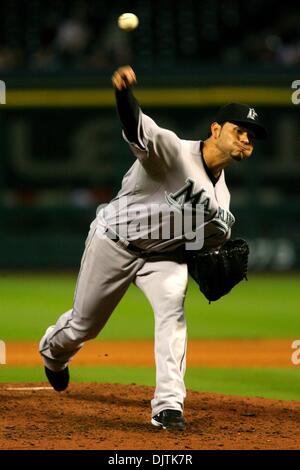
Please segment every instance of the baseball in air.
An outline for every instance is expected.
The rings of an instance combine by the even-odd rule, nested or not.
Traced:
[[[118,19],[118,24],[119,28],[125,31],[131,31],[137,28],[139,21],[138,17],[135,14],[131,13],[125,13],[121,15],[120,15]]]

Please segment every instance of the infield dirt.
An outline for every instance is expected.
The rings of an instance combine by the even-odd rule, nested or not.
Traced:
[[[294,367],[291,361],[292,347],[291,349],[292,340],[286,339],[256,339],[254,340],[192,340],[188,342],[187,363],[189,367]],[[87,342],[79,353],[74,358],[71,364],[84,365],[109,365],[154,366],[154,358],[153,341],[135,341],[93,341]],[[38,350],[38,344],[33,342],[7,342],[7,364],[12,365],[41,365],[41,360]]]
[[[153,388],[147,386],[89,383],[71,383],[67,391],[59,393],[53,391],[46,382],[39,383],[28,383],[0,384],[0,395],[2,415],[0,433],[0,449],[25,449],[140,450],[263,449],[300,449],[300,440],[298,430],[300,419],[300,402],[274,400],[259,398],[246,398],[188,391],[185,412],[187,427],[185,431],[176,433],[157,429],[150,424],[150,401],[153,395]],[[291,367],[291,340],[237,340],[233,341],[190,341],[187,361],[189,366],[232,367]],[[154,366],[153,342],[107,342],[95,341],[87,344],[74,360],[72,364],[127,365]],[[9,365],[41,365],[41,360],[37,351],[37,343],[7,343],[7,357]],[[49,387],[44,390],[30,390],[34,386]],[[29,388],[25,390],[16,390],[23,387]]]

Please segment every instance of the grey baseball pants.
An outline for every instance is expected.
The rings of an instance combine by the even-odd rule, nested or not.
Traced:
[[[87,240],[75,291],[73,308],[62,315],[54,327],[49,327],[40,342],[40,352],[47,367],[55,371],[64,369],[69,361],[82,346],[84,342],[97,336],[104,326],[131,283],[134,282],[145,294],[153,308],[155,319],[155,342],[156,386],[154,398],[151,403],[153,416],[165,409],[182,410],[186,393],[184,378],[186,362],[186,324],[184,310],[184,303],[188,276],[186,263],[178,261],[162,260],[153,261],[133,255],[121,246],[104,235],[105,229],[95,220],[92,224]]]

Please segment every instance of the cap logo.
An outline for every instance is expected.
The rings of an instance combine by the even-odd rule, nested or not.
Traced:
[[[254,108],[249,108],[249,111],[247,117],[248,118],[255,120],[258,116],[258,115],[255,110]]]

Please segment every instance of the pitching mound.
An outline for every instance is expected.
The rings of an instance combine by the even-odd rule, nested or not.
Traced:
[[[188,428],[183,432],[172,432],[156,429],[150,423],[150,403],[153,393],[152,387],[143,387],[135,385],[90,384],[71,384],[67,392],[59,393],[55,392],[45,383],[44,384],[0,384],[0,393],[2,421],[0,443],[0,449],[53,449],[160,450],[245,449],[299,449],[300,445],[298,427],[300,420],[300,403],[253,398],[245,398],[194,392],[188,392],[185,413]]]

